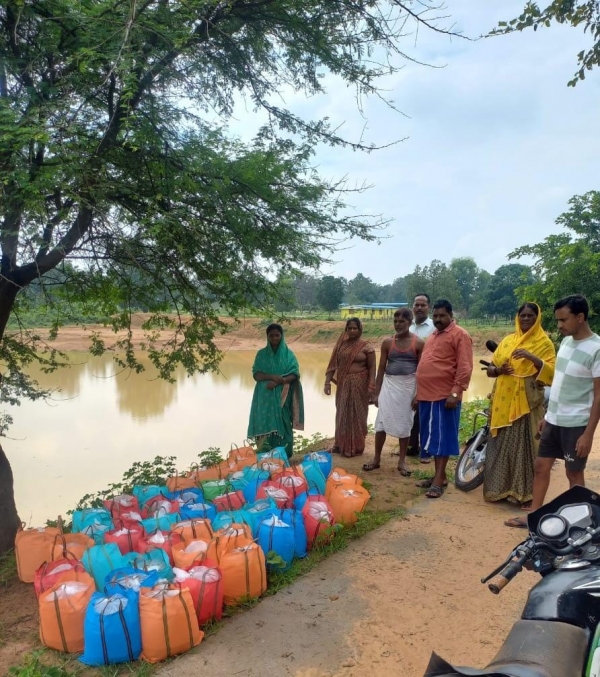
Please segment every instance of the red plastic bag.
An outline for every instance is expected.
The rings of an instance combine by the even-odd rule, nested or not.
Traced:
[[[174,569],[176,581],[183,587],[187,587],[190,591],[200,626],[212,620],[221,620],[223,608],[223,593],[222,572],[215,562],[206,559],[201,565],[197,565],[186,571],[179,569]]]
[[[54,587],[60,581],[66,581],[77,572],[82,573],[86,573],[86,569],[79,560],[72,558],[65,558],[43,563],[35,573],[34,586],[36,597],[39,598],[40,594]]]
[[[282,509],[289,508],[293,508],[293,496],[289,488],[283,487],[276,481],[270,480],[263,483],[258,489],[256,496],[256,500],[267,498],[274,500],[278,508]]]
[[[235,491],[233,492],[229,492],[217,497],[213,500],[213,504],[218,512],[240,510],[246,502],[242,491]]]
[[[105,543],[116,543],[123,555],[133,552],[139,552],[139,543],[144,535],[143,527],[137,523],[126,522],[118,520],[119,527],[105,533]]]
[[[333,536],[332,528],[335,524],[334,514],[331,507],[325,498],[320,496],[308,496],[307,501],[302,510],[302,514],[307,534],[307,540],[308,550],[310,550],[318,543],[327,543]]]

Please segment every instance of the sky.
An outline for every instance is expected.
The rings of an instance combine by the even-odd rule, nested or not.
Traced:
[[[598,107],[600,96],[600,68],[574,88],[566,86],[577,69],[576,54],[592,43],[581,29],[555,25],[548,29],[470,41],[420,30],[418,38],[407,36],[400,46],[408,55],[438,68],[409,63],[398,73],[381,82],[403,116],[376,99],[367,101],[361,114],[352,91],[335,78],[327,78],[327,93],[307,100],[291,93],[284,97],[291,109],[310,119],[327,115],[350,141],[362,138],[379,146],[404,138],[400,144],[367,154],[346,149],[319,146],[315,160],[321,174],[329,178],[347,177],[350,184],[373,186],[361,195],[352,195],[350,201],[357,213],[379,214],[392,220],[380,243],[350,242],[337,252],[335,265],[324,268],[322,272],[351,278],[360,272],[383,285],[436,258],[446,262],[461,256],[473,256],[479,266],[491,272],[508,262],[507,255],[518,246],[537,243],[551,232],[559,231],[553,220],[568,208],[568,198],[600,187],[600,135],[598,131]],[[446,0],[447,25],[474,39],[522,12],[524,0],[496,0],[489,2]],[[240,106],[232,130],[247,133],[261,122],[260,116]]]

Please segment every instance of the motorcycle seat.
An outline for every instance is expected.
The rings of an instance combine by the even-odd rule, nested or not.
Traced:
[[[522,620],[515,623],[502,647],[489,665],[483,669],[476,669],[465,667],[454,667],[435,654],[433,654],[424,677],[582,677],[589,639],[588,630],[561,622]]]

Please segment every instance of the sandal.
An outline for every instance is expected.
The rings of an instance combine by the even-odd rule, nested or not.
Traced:
[[[398,467],[397,469],[403,477],[409,477],[412,475],[412,471],[405,466],[401,467]]]
[[[504,525],[513,528],[522,528],[527,529],[528,527],[527,522],[523,518],[519,517],[514,517],[504,521]]]
[[[532,501],[529,501],[524,503],[520,506],[521,511],[530,512],[532,511]]]
[[[430,489],[426,492],[425,496],[428,498],[435,499],[440,498],[444,492],[444,488],[437,485],[431,484]]]
[[[429,489],[432,486],[433,482],[433,478],[429,478],[418,481],[415,486],[419,487],[420,488],[425,488]],[[443,487],[447,487],[448,486],[448,482],[447,480],[443,483]]]
[[[421,464],[430,464],[431,462],[431,458],[421,458],[420,461]]]
[[[369,472],[380,468],[380,464],[371,463],[367,463],[362,466],[363,471]]]

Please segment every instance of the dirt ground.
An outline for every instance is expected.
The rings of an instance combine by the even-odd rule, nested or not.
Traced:
[[[522,608],[529,588],[536,583],[536,575],[525,571],[497,598],[478,581],[504,559],[524,533],[506,528],[502,520],[519,512],[509,506],[484,504],[480,489],[466,495],[451,485],[441,500],[427,500],[415,485],[415,478],[404,478],[396,471],[397,459],[390,455],[395,446],[390,441],[384,450],[381,469],[365,474],[361,466],[372,457],[372,438],[363,458],[337,459],[343,469],[363,475],[372,495],[372,507],[383,509],[405,505],[406,516],[386,524],[325,561],[284,591],[265,599],[254,608],[234,618],[192,652],[157,670],[160,677],[199,676],[210,670],[211,677],[252,676],[268,673],[304,677],[362,676],[367,669],[372,676],[395,675],[422,677],[432,649],[455,663],[483,666],[492,658]],[[0,589],[0,674],[7,674],[8,667],[19,662],[23,654],[39,647],[37,609],[32,587],[13,580]],[[600,487],[600,435],[597,436],[588,474],[590,486]],[[556,495],[567,487],[562,466],[553,472],[550,495]],[[411,459],[411,468],[420,475],[429,468]]]
[[[330,350],[345,326],[344,321],[338,320],[333,321],[293,319],[285,325],[286,342],[297,351],[318,350]],[[256,350],[265,346],[265,325],[257,318],[245,319],[236,324],[229,318],[220,318],[229,328],[227,334],[215,337],[215,344],[221,351]],[[95,334],[109,346],[113,344],[118,336],[113,333],[111,329],[98,325],[84,326],[66,326],[61,328],[56,339],[47,345],[60,351],[88,350],[92,334]],[[471,328],[475,354],[485,353],[485,341],[490,338],[498,341],[509,331],[509,327],[491,329],[483,327]],[[140,313],[134,316],[132,330],[133,342],[136,347],[148,342],[141,325],[149,316]],[[174,337],[172,331],[160,331],[158,345],[163,345]],[[369,339],[375,345],[379,345],[383,339],[383,335]],[[43,337],[47,337],[47,329],[31,330]],[[390,321],[390,335],[393,329]],[[366,323],[367,331],[370,324]]]
[[[318,566],[283,592],[261,602],[257,607],[231,620],[226,627],[195,650],[159,670],[160,677],[196,677],[210,672],[211,677],[256,676],[263,674],[290,675],[297,677],[347,677],[397,675],[404,677],[422,677],[432,650],[457,664],[482,667],[491,660],[511,626],[518,618],[528,591],[539,578],[532,572],[522,572],[500,596],[493,596],[479,580],[501,562],[523,537],[523,531],[506,528],[502,520],[519,512],[508,505],[485,505],[480,489],[466,495],[451,486],[441,500],[415,499],[414,479],[401,478],[394,469],[396,461],[387,452],[382,469],[367,474],[377,501],[396,500],[409,506],[406,516],[378,529]],[[589,464],[589,482],[592,487],[600,485],[600,439],[597,435],[594,457]],[[562,467],[555,468],[549,496],[568,488]],[[344,461],[345,470],[358,471],[365,459]]]

